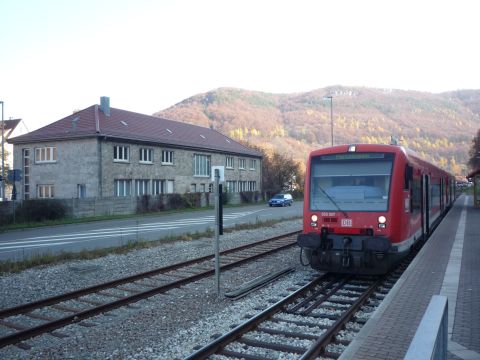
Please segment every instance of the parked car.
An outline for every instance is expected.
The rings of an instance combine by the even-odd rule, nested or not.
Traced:
[[[291,206],[293,201],[292,195],[290,194],[275,194],[268,202],[268,203],[270,207],[275,206]]]

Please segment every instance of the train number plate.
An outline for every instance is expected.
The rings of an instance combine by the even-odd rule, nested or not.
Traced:
[[[344,227],[352,227],[352,219],[342,219],[341,222],[341,226]]]

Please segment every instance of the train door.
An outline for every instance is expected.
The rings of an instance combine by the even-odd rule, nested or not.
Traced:
[[[428,175],[423,175],[422,178],[422,234],[424,238],[428,235],[430,226],[429,221],[429,213],[430,209],[429,198],[430,194],[429,193],[429,184],[430,180]]]

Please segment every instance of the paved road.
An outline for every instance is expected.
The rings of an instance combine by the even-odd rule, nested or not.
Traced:
[[[78,252],[85,249],[89,250],[93,249],[123,245],[130,241],[145,240],[156,240],[168,236],[205,231],[214,228],[215,214],[214,209],[195,212],[179,213],[167,215],[137,217],[128,219],[86,223],[12,231],[0,234],[0,261],[9,259],[18,261],[36,255],[49,253],[53,254],[61,252]],[[293,217],[302,215],[303,202],[297,201],[290,207],[278,208],[271,208],[265,205],[254,205],[224,209],[224,227],[231,227],[238,224]]]

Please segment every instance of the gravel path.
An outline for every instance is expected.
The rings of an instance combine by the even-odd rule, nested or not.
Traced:
[[[272,256],[260,262],[245,265],[238,269],[223,272],[221,280],[222,291],[233,290],[246,282],[263,274],[294,266],[297,270],[266,287],[236,301],[217,296],[213,277],[139,302],[87,320],[80,324],[93,326],[83,326],[76,324],[60,329],[56,332],[69,336],[63,339],[46,334],[30,340],[31,350],[23,350],[11,345],[0,350],[0,358],[5,359],[181,359],[193,352],[195,346],[206,344],[213,335],[228,331],[231,325],[241,323],[246,315],[252,315],[269,306],[271,302],[285,294],[285,290],[293,283],[303,280],[315,272],[299,265],[299,248],[295,247]],[[122,277],[208,254],[213,252],[212,238],[163,244],[155,248],[133,251],[125,255],[111,255],[100,259],[70,262],[54,266],[33,269],[17,274],[0,277],[0,307],[5,308]],[[222,250],[265,238],[300,229],[302,220],[290,220],[269,227],[226,234],[220,238]]]

